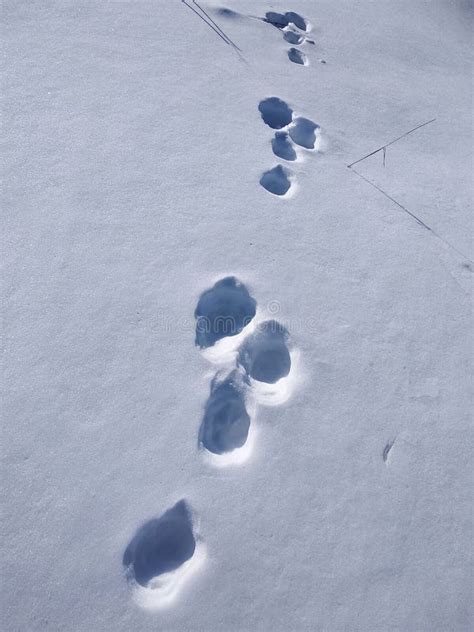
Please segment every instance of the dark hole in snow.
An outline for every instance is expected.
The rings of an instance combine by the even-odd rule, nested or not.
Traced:
[[[273,129],[280,129],[287,126],[291,122],[293,111],[284,101],[276,97],[269,97],[269,98],[262,100],[259,104],[258,108],[261,114],[261,116],[264,122]]]
[[[276,132],[275,136],[272,140],[272,148],[275,155],[285,160],[292,161],[296,160],[297,155],[292,145],[287,132]]]
[[[306,63],[306,55],[301,51],[297,49],[292,47],[293,48],[290,48],[288,52],[288,56],[289,60],[296,64],[305,65]]]
[[[286,41],[290,43],[290,44],[297,45],[301,44],[304,38],[302,35],[293,31],[286,31],[283,36],[285,40]]]
[[[213,287],[202,294],[195,309],[196,327],[196,333],[195,344],[202,348],[208,348],[224,337],[237,335],[254,318],[256,311],[256,301],[250,295],[246,287],[234,277],[226,277],[216,283]]]
[[[280,29],[281,29],[288,25],[288,20],[285,15],[275,12],[266,12],[264,20],[267,22]]]
[[[293,122],[289,129],[289,134],[291,138],[296,144],[309,149],[314,149],[318,130],[319,130],[319,126],[310,120],[302,117],[298,117]]]
[[[273,384],[290,373],[291,361],[288,347],[289,335],[287,329],[275,320],[270,320],[260,324],[255,332],[246,339],[239,353],[239,362],[244,368],[249,376],[256,380]]]
[[[261,175],[260,184],[268,191],[273,194],[280,196],[284,196],[291,186],[291,182],[289,178],[289,173],[285,168],[279,165]]]
[[[287,12],[283,14],[275,12],[266,12],[264,20],[277,28],[282,29],[292,23],[298,28],[303,31],[307,31],[307,24],[305,19],[300,15],[294,12]]]
[[[159,518],[150,520],[140,528],[128,546],[123,556],[123,564],[132,577],[142,586],[146,586],[151,579],[162,574],[175,570],[194,555],[195,547],[195,542],[189,510],[184,500],[181,500]]]
[[[228,452],[243,446],[247,440],[250,424],[250,418],[246,410],[242,380],[238,371],[233,371],[222,383],[212,383],[210,396],[207,403],[200,431],[200,443],[208,450],[216,454],[220,454]]]
[[[285,18],[287,21],[287,23],[292,23],[298,28],[303,31],[306,31],[308,26],[306,20],[300,15],[294,12],[286,12],[285,14]]]

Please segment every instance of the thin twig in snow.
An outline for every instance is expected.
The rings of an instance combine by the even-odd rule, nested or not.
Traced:
[[[383,150],[385,155],[385,151],[387,147],[393,144],[408,135],[424,126],[428,125],[436,120],[436,118],[434,118],[413,128],[407,132],[389,142],[359,159],[348,165],[347,165],[350,169],[354,165],[379,152]]]
[[[366,182],[381,193],[405,212],[414,219],[417,223],[430,232],[441,241],[456,252],[465,259],[471,263],[474,263],[471,259],[451,243],[434,230],[413,213],[387,193],[376,184],[348,165],[348,168]]]
[[[240,53],[240,49],[219,30],[193,7],[185,0],[181,0],[182,3],[192,11],[206,24],[228,45],[234,48],[239,56],[244,59]]]
[[[228,42],[231,46],[232,46],[237,50],[241,52],[241,50],[222,29],[212,18],[202,7],[196,0],[192,0],[193,4],[195,4],[199,9],[208,19],[219,31]]]

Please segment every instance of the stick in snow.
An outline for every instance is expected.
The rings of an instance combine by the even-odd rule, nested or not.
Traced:
[[[373,151],[359,159],[348,165],[347,165],[350,169],[354,165],[379,152],[380,151],[384,151],[384,165],[385,163],[385,151],[387,147],[393,144],[408,135],[424,126],[428,125],[436,120],[436,117],[430,120],[415,127],[381,147]]]
[[[213,20],[209,21],[202,15],[192,5],[188,4],[186,0],[181,0],[182,3],[192,11],[204,22],[228,45],[234,48],[239,56],[241,56],[239,47],[230,40],[223,32],[220,28],[215,26]],[[200,6],[196,3],[193,3],[197,6],[202,10]],[[207,14],[204,10],[203,12],[207,17]]]
[[[405,212],[414,219],[417,223],[430,232],[441,241],[456,252],[465,259],[471,263],[474,263],[471,259],[451,243],[434,230],[413,213],[387,193],[376,184],[348,165],[348,168],[354,173],[381,193]]]
[[[208,19],[219,31],[228,42],[229,44],[233,46],[236,50],[241,51],[241,50],[221,28],[212,18],[200,5],[196,0],[192,0],[193,2],[199,9]]]

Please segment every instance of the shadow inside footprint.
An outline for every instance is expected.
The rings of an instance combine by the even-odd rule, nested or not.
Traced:
[[[301,51],[297,49],[292,47],[293,48],[290,48],[288,52],[288,59],[294,63],[302,65],[307,65],[307,58],[305,54]]]
[[[213,287],[202,294],[195,309],[196,327],[196,334],[195,343],[201,348],[208,348],[224,337],[234,336],[241,332],[244,327],[248,325],[255,315],[256,311],[256,301],[250,295],[246,287],[234,277],[226,277],[216,283]]]
[[[261,114],[261,116],[264,122],[273,129],[280,129],[287,126],[291,122],[293,111],[284,101],[276,97],[269,97],[269,98],[262,100],[259,104],[258,108]]]
[[[218,382],[216,377],[211,385],[211,392],[206,407],[199,435],[200,444],[213,454],[221,454],[229,452],[241,447],[246,443],[250,425],[250,418],[246,410],[242,375],[235,369],[224,381]]]
[[[289,139],[287,132],[276,132],[273,140],[272,138],[272,149],[274,154],[279,157],[285,160],[292,161],[296,160],[297,155]]]
[[[289,171],[280,165],[277,166],[261,175],[260,182],[261,186],[271,193],[275,195],[281,196],[285,195],[291,186],[290,173]]]
[[[319,127],[319,126],[310,120],[302,117],[298,117],[293,122],[289,129],[289,134],[291,138],[296,144],[308,149],[314,149],[316,143]]]
[[[246,339],[239,353],[239,362],[250,377],[261,382],[273,384],[290,373],[291,360],[288,348],[289,336],[287,329],[275,320],[270,320],[260,324],[255,332]]]
[[[196,546],[189,509],[185,501],[181,500],[160,517],[149,521],[140,528],[128,546],[123,556],[123,564],[129,576],[142,586],[146,587],[152,579],[164,573],[174,571],[193,556]]]
[[[298,45],[302,43],[304,39],[304,37],[300,34],[293,31],[288,30],[287,32],[286,30],[283,36],[285,40],[289,43],[294,45]]]

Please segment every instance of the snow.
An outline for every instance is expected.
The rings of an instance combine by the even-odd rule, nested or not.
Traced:
[[[2,617],[5,630],[145,631],[158,630],[426,632],[471,630],[470,586],[472,527],[470,424],[471,238],[471,4],[463,1],[293,0],[288,4],[230,0],[202,5],[241,51],[230,45],[179,0],[35,1],[4,0],[3,167],[5,340],[2,452],[5,506],[2,527]],[[196,347],[194,311],[202,294],[228,275],[240,279],[257,302],[257,313],[285,325],[294,346],[290,393],[266,406],[267,391],[255,385],[256,411],[251,417],[251,449],[243,462],[219,467],[198,447],[198,433],[220,355]],[[161,516],[182,499],[190,506],[199,554],[191,559],[194,572],[167,608],[151,611],[140,606],[123,570],[123,553],[144,523]],[[271,152],[275,131],[264,124],[257,105],[267,97],[279,97],[299,117],[319,126],[316,152],[297,147],[298,160],[287,162]],[[285,32],[259,19],[267,12],[297,12],[310,24],[309,41],[300,45],[310,64],[290,63]],[[292,174],[288,194],[275,196],[260,185],[261,175],[280,164]],[[384,168],[381,151],[349,170],[346,166],[432,118],[436,120],[387,148]],[[423,228],[402,206],[432,229]]]

